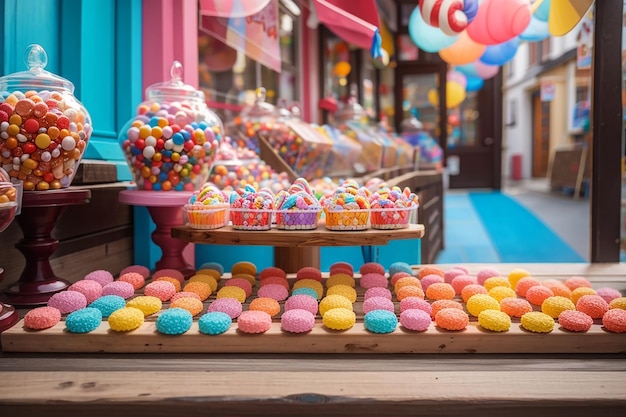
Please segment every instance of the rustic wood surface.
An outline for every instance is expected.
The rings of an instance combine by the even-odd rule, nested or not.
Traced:
[[[314,353],[20,353],[4,352],[0,354],[0,407],[1,415],[92,416],[141,416],[200,415],[238,416],[260,415],[337,416],[425,416],[429,415],[446,416],[623,416],[626,411],[626,358],[625,354],[577,353],[504,353],[392,354],[357,351],[353,353],[332,354]],[[465,264],[472,274],[487,266],[496,268],[504,275],[514,268],[523,268],[539,279],[565,279],[574,275],[587,277],[596,288],[607,286],[626,291],[626,264],[505,264],[489,265]],[[491,345],[508,345],[506,337],[536,339],[542,346],[549,339],[555,343],[578,342],[558,327],[549,335],[521,334],[514,328],[509,335],[495,334]],[[397,330],[398,334],[382,335],[379,339],[411,337],[425,343],[431,332],[408,335]],[[458,333],[445,348],[456,349],[467,333],[470,337],[477,329],[472,325],[465,333]],[[626,350],[626,334],[611,337],[621,353]],[[256,341],[270,335],[249,336],[233,334],[232,338]],[[213,345],[220,337],[201,336],[207,345]],[[589,339],[603,330],[595,324]],[[190,334],[170,339],[183,341]],[[299,340],[300,336],[290,334],[289,340]],[[597,343],[602,344],[601,338],[608,334],[597,335]],[[120,341],[113,335],[111,345]],[[361,323],[354,328],[362,333]],[[436,265],[445,269],[451,265]]]
[[[265,231],[234,230],[230,225],[222,228],[213,230],[203,230],[193,229],[187,226],[172,227],[172,236],[193,243],[232,245],[269,245],[277,247],[338,246],[366,246],[385,245],[393,240],[422,238],[424,234],[424,226],[419,224],[410,224],[407,229],[383,230],[372,229],[359,231],[334,231],[325,229],[323,225],[314,230],[281,230],[273,228]]]

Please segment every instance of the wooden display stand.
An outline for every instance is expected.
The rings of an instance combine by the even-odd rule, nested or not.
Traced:
[[[225,245],[269,245],[275,247],[274,264],[289,273],[294,273],[303,266],[320,267],[319,246],[352,246],[359,245],[364,246],[387,245],[389,241],[403,239],[421,239],[424,235],[424,226],[419,224],[410,224],[408,228],[404,229],[349,231],[338,231],[326,230],[322,224],[316,230],[281,230],[273,228],[266,231],[254,231],[236,230],[229,226],[212,230],[203,230],[193,229],[187,226],[179,226],[171,228],[172,236],[187,242],[195,243]]]
[[[67,288],[70,284],[67,280],[57,277],[52,269],[49,259],[59,245],[59,241],[51,236],[52,232],[60,218],[69,205],[88,204],[91,194],[90,190],[68,188],[59,190],[37,191],[27,191],[23,193],[21,213],[16,219],[23,232],[24,238],[15,245],[22,253],[26,260],[26,265],[17,283],[6,288],[1,299],[11,304],[19,306],[32,306],[45,304],[52,295]],[[90,219],[79,219],[76,221],[87,221]]]
[[[176,192],[166,192],[135,190],[124,190],[119,193],[119,201],[123,204],[139,206],[146,206],[156,226],[155,230],[152,234],[152,241],[162,249],[162,257],[156,264],[156,269],[175,269],[181,271],[185,277],[190,277],[196,269],[187,263],[183,256],[183,251],[188,243],[171,237],[172,228],[183,224],[183,218],[182,209],[193,193],[184,191]]]

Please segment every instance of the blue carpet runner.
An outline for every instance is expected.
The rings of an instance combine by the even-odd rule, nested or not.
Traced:
[[[445,231],[446,247],[437,259],[437,263],[453,263],[476,262],[485,263],[502,262],[507,263],[586,262],[583,258],[529,210],[510,197],[499,192],[471,192],[467,194],[447,194],[444,200]]]

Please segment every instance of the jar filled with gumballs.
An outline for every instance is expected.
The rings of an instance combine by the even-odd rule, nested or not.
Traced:
[[[146,90],[146,100],[138,105],[134,116],[122,129],[119,135],[119,143],[124,152],[138,190],[165,191],[192,191],[200,189],[208,177],[224,130],[222,120],[206,106],[204,93],[182,81],[183,67],[177,60],[171,66],[171,80],[149,86]]]
[[[12,183],[22,183],[24,191],[44,191],[69,187],[76,173],[92,132],[91,118],[87,110],[74,96],[74,86],[70,81],[45,70],[48,61],[46,51],[39,45],[33,44],[26,49],[25,60],[28,70],[15,73],[0,77],[0,165],[8,174]]]

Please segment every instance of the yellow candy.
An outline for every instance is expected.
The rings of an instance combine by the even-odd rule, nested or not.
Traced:
[[[324,316],[326,312],[336,308],[343,308],[353,312],[353,306],[349,299],[342,295],[336,294],[328,295],[321,300],[319,304],[319,311],[320,315]]]
[[[511,284],[508,279],[506,279],[502,277],[491,277],[486,279],[483,285],[488,291],[495,287],[500,286],[511,288]]]
[[[191,276],[188,281],[189,282],[201,282],[206,283],[210,287],[212,292],[216,291],[218,286],[218,283],[214,277],[212,276],[207,275],[203,274],[197,274],[192,276]]]
[[[579,287],[572,290],[571,297],[573,303],[576,304],[579,298],[580,298],[584,295],[595,295],[596,293],[597,292],[593,289],[588,287]]]
[[[323,316],[323,322],[324,326],[330,329],[335,330],[345,330],[349,329],[355,325],[356,321],[356,315],[353,311],[343,308],[334,308],[327,311]]]
[[[541,306],[542,312],[548,315],[553,318],[558,318],[560,313],[566,310],[576,310],[575,304],[569,299],[565,297],[559,296],[552,296],[544,300]]]
[[[219,282],[220,278],[221,280],[221,275],[219,271],[212,269],[201,269],[196,271],[196,274],[207,275],[212,276],[215,280]]]
[[[510,282],[512,289],[516,286],[518,281],[523,278],[531,275],[528,271],[524,269],[518,268],[519,269],[514,269],[509,272],[508,277],[508,281]]]
[[[124,307],[113,312],[108,318],[108,322],[111,329],[115,331],[130,331],[139,328],[144,322],[144,314],[142,310],[132,307]]]
[[[488,295],[494,298],[499,302],[503,300],[504,298],[508,298],[511,297],[516,298],[517,296],[514,290],[511,288],[506,287],[502,286],[497,286],[488,291]]]
[[[478,316],[478,323],[484,328],[491,331],[500,332],[508,331],[511,325],[511,320],[509,316],[505,313],[500,311],[492,310],[485,310],[480,312]]]
[[[323,293],[323,285],[319,281],[312,279],[302,279],[296,281],[293,286],[294,290],[299,288],[306,287],[313,289],[317,292],[318,296],[318,299],[322,297]]]
[[[136,308],[142,311],[145,317],[146,316],[156,313],[161,310],[162,306],[162,302],[159,298],[152,296],[139,296],[127,301],[126,306]]]
[[[233,276],[240,273],[248,274],[254,276],[255,276],[257,272],[257,268],[256,265],[251,262],[245,261],[241,261],[234,264],[231,269],[231,272]]]
[[[612,300],[609,304],[609,308],[612,309],[621,309],[626,310],[626,297],[620,297]]]
[[[356,283],[354,278],[349,275],[340,273],[330,276],[326,281],[326,287],[329,288],[335,285],[347,285],[351,287],[355,287]]]
[[[349,285],[337,284],[339,285],[334,285],[327,289],[327,295],[340,295],[346,297],[352,303],[356,302],[357,297],[357,293],[355,289]]]
[[[521,318],[521,326],[525,329],[532,332],[539,333],[547,333],[551,332],[554,328],[554,319],[548,315],[544,313],[540,312],[530,312],[524,314]]]
[[[488,310],[493,310],[500,311],[500,305],[498,300],[486,294],[475,294],[469,298],[466,304],[467,311],[473,316],[478,317],[481,311]]]
[[[245,290],[239,287],[235,286],[225,286],[220,289],[216,294],[216,298],[233,298],[237,300],[242,303],[247,299],[246,295]]]

